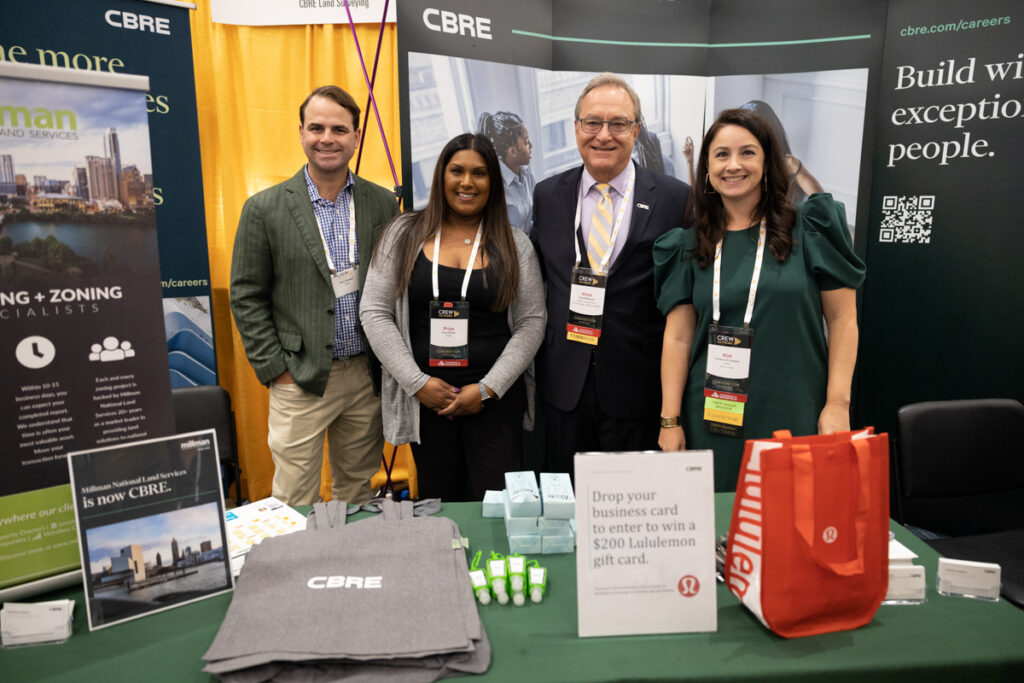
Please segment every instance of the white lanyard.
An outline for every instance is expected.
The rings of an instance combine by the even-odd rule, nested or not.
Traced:
[[[747,305],[744,317],[744,324],[749,325],[752,319],[752,315],[758,282],[763,260],[764,249],[766,240],[766,221],[762,218],[760,225],[756,256],[748,297]],[[720,317],[720,291],[721,267],[723,240],[719,240],[716,249],[713,279],[713,321],[718,324]]]
[[[354,206],[354,195],[348,203],[350,220],[348,237],[349,245],[348,257],[350,267],[357,261],[356,248],[356,226]],[[324,230],[319,218],[314,212],[325,255],[329,269],[333,273],[338,272],[331,255],[327,243]],[[344,194],[344,188],[339,192],[338,201],[343,201]]]
[[[609,247],[599,265],[599,272],[603,273],[607,271],[607,266],[613,253],[618,234],[624,218],[625,211],[629,204],[635,181],[635,166],[631,164],[631,173],[626,191],[621,202],[609,243]],[[581,254],[576,233],[581,227],[581,210],[582,200],[585,193],[582,188],[577,202],[574,225],[575,264],[578,268],[581,261]]]
[[[461,299],[465,300],[471,275],[482,236],[482,220],[478,226],[467,268],[463,279],[461,291]],[[438,265],[441,234],[441,227],[439,226],[435,236],[432,269],[432,278],[433,296],[435,300],[439,298],[438,271]]]

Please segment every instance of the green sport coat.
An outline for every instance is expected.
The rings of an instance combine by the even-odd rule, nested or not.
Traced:
[[[304,171],[300,170],[293,178],[253,195],[244,204],[235,238],[231,269],[230,306],[248,358],[260,382],[266,385],[286,370],[303,390],[322,396],[326,387],[333,355],[334,321],[334,295],[328,266],[306,183]],[[361,291],[374,245],[384,224],[399,212],[393,193],[353,174],[358,256],[358,278]],[[368,352],[371,375],[378,376],[375,359]],[[371,348],[359,327],[367,352]]]

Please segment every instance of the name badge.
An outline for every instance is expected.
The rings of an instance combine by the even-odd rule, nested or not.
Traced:
[[[355,268],[351,268],[344,270],[331,273],[331,281],[335,298],[340,298],[354,292],[358,291],[358,285],[357,272]]]
[[[468,346],[469,301],[447,301],[431,300],[430,308],[429,367],[467,367],[469,363]]]
[[[749,391],[749,378],[753,331],[749,328],[710,325],[708,335],[708,353],[704,392],[705,399],[704,414],[704,425],[707,432],[738,437],[742,436],[743,419]]]
[[[574,267],[572,272],[567,321],[567,340],[593,345],[597,345],[601,332],[607,277],[585,267]]]

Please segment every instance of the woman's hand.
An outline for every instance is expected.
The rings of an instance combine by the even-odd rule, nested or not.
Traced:
[[[825,404],[818,421],[819,435],[850,430],[850,402],[852,379],[857,354],[858,332],[856,317],[856,291],[850,288],[821,291],[822,309],[828,331],[828,377]]]
[[[449,407],[456,399],[458,394],[456,389],[439,378],[431,377],[425,385],[415,394],[415,398],[420,401],[423,405],[432,410],[439,412]]]
[[[819,417],[818,424],[818,434],[829,434],[837,432],[850,431],[849,407],[849,403],[843,404],[834,402],[830,402],[825,405]]]
[[[790,177],[800,188],[807,195],[811,195],[817,193],[824,192],[824,189],[816,178],[803,166],[802,161],[787,153],[785,159],[785,163]]]
[[[480,391],[480,385],[476,382],[463,387],[457,391],[456,398],[443,410],[439,411],[438,415],[453,417],[473,415],[481,411],[483,407]]]
[[[664,427],[660,429],[658,444],[661,450],[667,452],[685,450],[686,443],[684,430],[681,426],[668,428]]]
[[[790,177],[795,176],[802,168],[802,162],[796,158],[791,154],[785,154],[785,164]]]
[[[674,307],[667,315],[663,339],[660,376],[661,376],[662,403],[659,414],[662,418],[676,416],[678,426],[670,427],[661,427],[658,439],[658,444],[662,451],[684,450],[686,445],[684,430],[681,425],[683,420],[682,400],[689,372],[689,360],[696,324],[696,313],[692,304],[681,304]]]

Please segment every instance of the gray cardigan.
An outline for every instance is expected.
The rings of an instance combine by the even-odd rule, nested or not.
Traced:
[[[383,371],[381,395],[384,437],[392,444],[419,443],[419,403],[414,396],[431,378],[417,364],[412,354],[409,327],[409,304],[407,291],[396,301],[394,295],[396,283],[392,257],[396,236],[408,225],[410,217],[402,216],[384,232],[368,270],[360,301],[360,321],[372,349],[381,362]],[[507,312],[512,335],[498,359],[481,380],[499,399],[525,371],[529,406],[524,419],[524,427],[532,430],[534,387],[532,361],[544,337],[546,325],[546,310],[543,283],[538,260],[528,236],[519,230],[512,230],[517,249],[520,271],[517,293]]]

